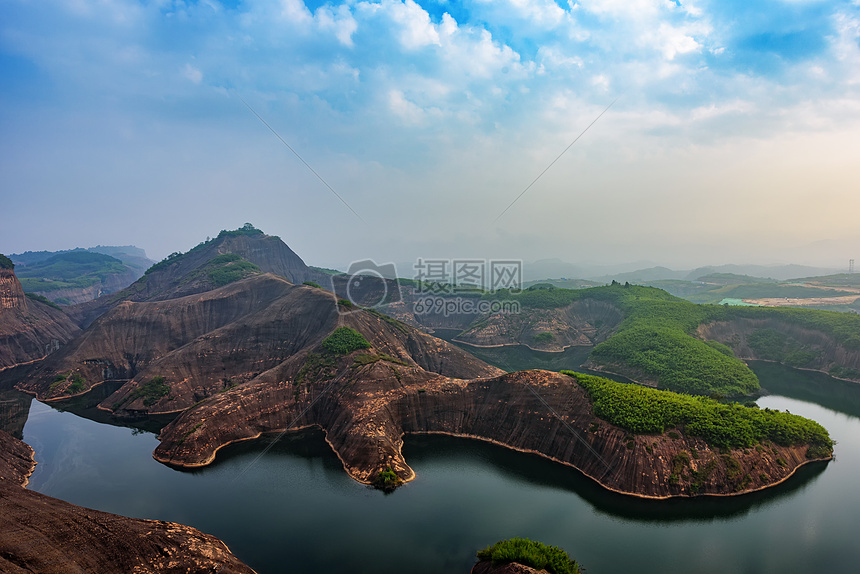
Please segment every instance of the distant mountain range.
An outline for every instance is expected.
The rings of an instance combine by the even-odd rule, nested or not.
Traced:
[[[16,274],[26,292],[38,294],[56,303],[67,305],[89,301],[102,295],[115,292],[127,286],[139,278],[154,262],[147,258],[145,251],[134,246],[99,246],[88,248],[76,248],[71,250],[28,252],[9,255],[16,267]]]
[[[717,273],[724,274],[746,275],[755,278],[783,281],[796,278],[830,275],[845,272],[845,269],[796,265],[744,265],[732,264],[699,267],[694,269],[676,270],[643,262],[635,262],[611,266],[593,265],[577,265],[558,259],[547,259],[524,264],[524,277],[527,282],[548,279],[572,278],[588,280],[600,283],[610,283],[614,280],[619,282],[642,283],[663,280],[676,280],[697,281],[703,276]]]

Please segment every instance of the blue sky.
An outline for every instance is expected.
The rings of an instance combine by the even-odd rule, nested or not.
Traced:
[[[331,2],[291,0],[186,1],[158,0],[0,0],[0,190],[3,206],[0,253],[134,242],[156,259],[247,221],[280,236],[310,264],[344,267],[357,259],[411,261],[418,257],[561,259],[576,262],[648,260],[671,266],[749,262],[800,262],[838,265],[860,253],[860,0],[820,1],[522,0],[394,0]],[[242,99],[266,120],[361,217],[356,217],[242,104]],[[613,105],[502,218],[496,217],[614,100]]]

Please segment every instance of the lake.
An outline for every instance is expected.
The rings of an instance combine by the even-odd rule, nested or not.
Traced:
[[[587,568],[589,574],[652,573],[715,573],[856,572],[860,559],[860,499],[856,482],[860,465],[860,385],[766,363],[752,364],[768,394],[757,404],[802,415],[822,423],[837,442],[835,462],[805,467],[792,479],[769,491],[738,497],[648,502],[610,493],[573,470],[534,456],[475,441],[435,436],[407,437],[404,452],[418,479],[388,496],[350,480],[319,431],[285,435],[263,454],[270,439],[224,448],[212,466],[193,472],[172,470],[150,458],[157,441],[153,432],[101,423],[33,401],[22,436],[35,450],[38,463],[30,488],[83,506],[135,517],[169,520],[191,525],[223,539],[238,557],[262,574],[292,571],[338,574],[348,567],[350,572],[375,573],[398,570],[418,574],[468,574],[477,550],[502,538],[524,536],[564,548]]]

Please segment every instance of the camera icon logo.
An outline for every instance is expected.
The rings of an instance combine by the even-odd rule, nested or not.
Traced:
[[[345,299],[354,307],[372,308],[391,303],[400,301],[401,297],[396,267],[394,263],[377,264],[374,260],[368,259],[352,262],[347,270],[345,282],[342,275],[331,278],[333,290],[340,298]],[[338,309],[340,313],[348,313],[355,309],[345,309],[339,304]]]

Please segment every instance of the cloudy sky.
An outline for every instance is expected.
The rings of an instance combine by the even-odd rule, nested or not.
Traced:
[[[647,260],[674,267],[706,264],[791,262],[844,265],[860,251],[860,0],[578,0],[378,0],[330,2],[311,0],[0,0],[0,253],[132,242],[157,259],[246,222],[280,236],[310,264],[345,267],[354,259],[410,261],[417,257],[561,259],[574,262]],[[320,180],[256,117],[255,112],[319,174]]]

